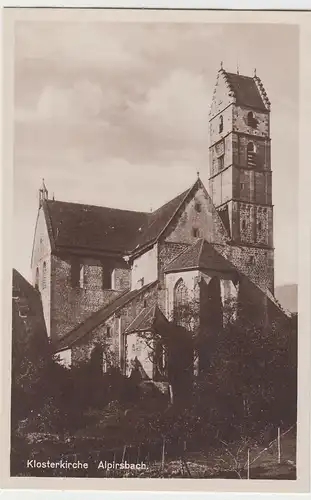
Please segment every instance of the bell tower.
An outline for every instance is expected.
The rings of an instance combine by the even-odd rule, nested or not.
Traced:
[[[249,275],[273,292],[274,284],[273,244],[273,223],[270,118],[270,102],[262,83],[255,70],[253,77],[226,72],[221,66],[218,74],[210,111],[210,168],[209,187],[213,202],[229,233],[233,260],[239,260]]]

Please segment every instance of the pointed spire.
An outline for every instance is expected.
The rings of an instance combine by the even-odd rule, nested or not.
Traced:
[[[223,61],[221,61],[220,64],[220,70],[223,70]]]
[[[256,74],[256,68],[254,68],[254,77],[258,76]]]
[[[241,74],[239,72],[239,64],[237,61],[237,75]]]
[[[197,176],[198,180],[200,177],[200,173],[201,172],[197,171]]]
[[[42,180],[42,186],[39,190],[39,209],[42,206],[43,202],[43,201],[48,200],[48,191],[45,184],[44,177]]]

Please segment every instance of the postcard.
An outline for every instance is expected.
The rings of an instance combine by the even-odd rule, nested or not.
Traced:
[[[310,244],[307,240],[309,196],[303,153],[309,142],[310,64],[311,14],[305,12],[79,9],[25,9],[5,9],[3,27],[4,65],[3,257],[3,368],[5,415],[1,426],[6,439],[2,452],[6,487],[12,488],[306,492],[310,486],[309,423],[310,318],[308,313]]]

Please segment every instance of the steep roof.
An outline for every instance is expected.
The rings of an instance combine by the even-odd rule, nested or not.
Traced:
[[[154,305],[149,308],[144,309],[137,315],[133,321],[126,330],[126,334],[141,332],[150,331],[158,327],[159,329],[163,325],[167,325],[168,321],[162,312],[157,305]]]
[[[133,236],[146,221],[148,214],[143,212],[139,212],[103,207],[58,201],[46,200],[45,205],[46,215],[50,222],[50,235],[54,240],[56,247],[68,247],[91,248],[95,250],[106,250],[123,252],[128,249],[131,244]]]
[[[198,179],[192,186],[156,210],[152,213],[140,212],[66,202],[50,200],[44,200],[43,207],[53,249],[74,248],[125,253],[130,253],[157,241],[182,204],[193,191],[203,184]]]
[[[128,303],[136,298],[148,289],[154,286],[157,282],[155,281],[139,289],[131,290],[133,291],[128,290],[122,293],[113,301],[104,307],[93,313],[62,338],[55,344],[54,349],[57,352],[64,350],[72,346],[76,342],[103,323]]]
[[[226,259],[216,251],[212,244],[208,243],[205,239],[197,239],[199,240],[181,253],[165,267],[165,273],[175,272],[177,271],[195,269],[206,269],[224,272],[237,272],[236,268]]]
[[[233,91],[237,104],[255,108],[263,111],[267,111],[269,102],[260,80],[258,77],[251,77],[232,73],[221,70],[231,90]]]
[[[190,188],[183,192],[165,204],[155,211],[149,214],[149,216],[146,220],[145,224],[140,232],[137,236],[134,242],[133,247],[135,248],[143,246],[157,239],[170,221],[183,202],[194,186]]]

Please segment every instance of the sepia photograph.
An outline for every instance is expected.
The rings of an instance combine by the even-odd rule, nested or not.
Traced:
[[[177,22],[153,19],[143,22],[133,16],[128,22],[81,15],[79,22],[69,12],[63,19],[47,14],[41,19],[20,19],[14,23],[13,70],[13,169],[11,377],[10,398],[10,476],[45,478],[149,478],[168,479],[297,480],[298,205],[299,159],[299,25],[256,22],[218,22],[184,20]]]

